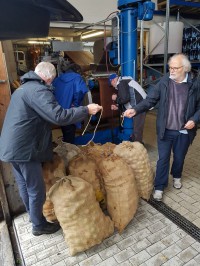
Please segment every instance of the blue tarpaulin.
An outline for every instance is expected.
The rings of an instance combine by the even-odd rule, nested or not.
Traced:
[[[111,142],[117,144],[119,144],[121,141],[118,136],[120,131],[118,127],[116,128],[112,129],[114,130],[108,129],[96,132],[93,141],[95,143],[105,144],[107,142]],[[88,133],[82,136],[79,136],[75,138],[75,144],[78,145],[84,145],[86,144],[92,139],[93,135],[94,134]]]
[[[131,125],[129,121],[125,120],[125,124],[124,122],[125,127],[124,128],[120,127],[117,127],[113,129],[109,129],[103,130],[96,132],[95,133],[94,139],[92,141],[95,143],[106,144],[104,143],[111,142],[117,144],[121,143],[123,141],[131,141],[131,136],[133,132],[132,124],[133,124],[131,120]],[[79,136],[75,138],[75,144],[78,145],[85,145],[93,138],[93,134],[92,133],[88,133],[82,136]]]

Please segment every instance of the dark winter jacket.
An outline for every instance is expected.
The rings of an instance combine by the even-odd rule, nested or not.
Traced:
[[[88,91],[86,84],[80,74],[76,73],[72,71],[68,71],[68,72],[62,74],[54,80],[53,84],[54,88],[54,94],[58,102],[62,107],[68,109],[66,108],[76,107],[80,106],[83,100],[84,96]]]
[[[13,93],[5,118],[0,140],[0,160],[7,162],[47,161],[52,159],[52,147],[51,124],[64,125],[75,123],[87,117],[88,113],[88,109],[85,105],[84,107],[73,108],[66,110],[61,107],[56,100],[49,86],[45,85],[44,82],[35,72],[31,71],[22,77],[22,85]]]
[[[134,108],[137,114],[148,110],[153,107],[158,103],[159,103],[157,115],[157,120],[156,125],[158,138],[163,139],[165,131],[167,119],[168,105],[168,94],[169,74],[167,74],[154,86],[150,88],[146,99],[145,99],[137,105]],[[200,79],[198,78],[191,79],[191,75],[189,73],[188,80],[189,89],[188,92],[188,98],[185,111],[185,124],[189,120],[194,121],[196,125],[193,129],[187,130],[190,138],[190,144],[196,135],[197,128],[197,124],[200,120]]]
[[[130,79],[122,79],[117,86],[118,91],[118,95],[116,101],[117,104],[123,104],[123,105],[128,103],[129,101],[130,103],[130,89],[129,82],[132,80]],[[143,100],[142,96],[141,96],[137,90],[134,90],[135,98],[135,100],[136,104]]]
[[[128,109],[132,108],[138,103],[144,99],[142,98],[146,98],[146,94],[145,92],[139,84],[131,78],[129,77],[124,77],[118,80],[117,88],[116,88],[118,91],[116,101],[121,111],[123,112]]]

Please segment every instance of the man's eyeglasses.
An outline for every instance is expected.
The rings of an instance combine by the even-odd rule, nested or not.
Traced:
[[[169,67],[169,70],[173,70],[176,71],[184,66],[179,66],[181,67]]]

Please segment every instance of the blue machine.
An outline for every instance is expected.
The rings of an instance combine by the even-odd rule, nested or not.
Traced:
[[[118,8],[121,12],[118,14],[119,22],[119,29],[120,33],[119,38],[119,42],[117,41],[112,42],[111,48],[109,52],[109,56],[112,61],[114,65],[121,64],[121,76],[130,76],[136,79],[137,59],[137,20],[142,20],[147,21],[153,19],[153,12],[155,8],[155,3],[150,1],[142,0],[118,0]],[[118,53],[121,56],[118,59]],[[119,48],[119,53],[117,52]]]
[[[153,2],[144,0],[118,0],[118,9],[121,11],[118,15],[119,21],[119,40],[112,41],[111,49],[109,52],[110,59],[111,59],[113,64],[116,65],[121,64],[121,76],[130,76],[135,79],[137,75],[137,24],[137,20],[142,20],[147,21],[153,19],[153,12],[155,8],[155,4]],[[124,118],[123,129],[121,133],[119,133],[119,138],[122,140],[129,140],[131,135],[133,132],[133,118]],[[120,58],[117,58],[119,54]]]
[[[123,128],[119,131],[118,135],[118,139],[121,141],[131,141],[132,139],[132,135],[134,131],[133,124],[133,118],[130,118],[124,117],[123,122]]]
[[[137,20],[142,20],[147,21],[153,19],[153,13],[155,8],[155,4],[149,0],[118,0],[118,8],[120,11],[118,15],[119,32],[119,36],[114,36],[109,53],[110,59],[113,65],[121,65],[121,76],[130,76],[136,79],[137,61]],[[133,119],[128,118],[124,118],[123,128],[119,133],[119,130],[110,130],[106,132],[106,137],[101,133],[96,135],[96,139],[94,139],[95,142],[104,143],[108,141],[113,141],[117,144],[118,141],[129,140],[133,131]],[[90,139],[92,139],[90,135],[84,137]],[[95,85],[91,82],[91,88]]]

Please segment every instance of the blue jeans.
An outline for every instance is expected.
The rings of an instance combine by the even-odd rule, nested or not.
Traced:
[[[19,162],[21,163],[12,162],[13,172],[19,189],[19,193],[25,206],[27,212],[29,213],[33,228],[39,230],[43,228],[47,222],[43,214],[43,205],[45,201],[46,197],[46,191],[42,173],[42,167],[40,162]]]
[[[183,169],[184,161],[186,155],[190,144],[190,142],[188,134],[183,134],[178,131],[174,130],[167,130],[166,128],[165,132],[164,137],[162,140],[158,139],[157,141],[158,145],[158,158],[156,170],[156,174],[154,182],[155,189],[158,190],[162,190],[162,192],[166,186],[167,188],[168,182],[169,171],[170,163],[170,159],[171,151],[173,151],[173,161],[170,174],[175,178],[181,178],[182,173]]]

